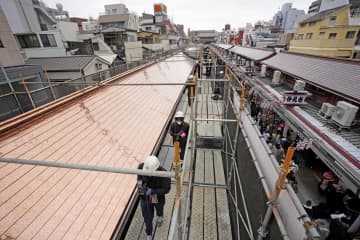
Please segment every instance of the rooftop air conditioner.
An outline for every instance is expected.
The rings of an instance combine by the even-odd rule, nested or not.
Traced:
[[[266,72],[267,66],[264,64],[262,64],[261,68],[260,77],[266,77]]]
[[[304,91],[305,87],[305,85],[306,85],[304,81],[300,80],[296,80],[296,81],[293,87],[293,91]]]
[[[337,124],[341,127],[343,127],[347,128],[351,126],[355,118],[356,114],[358,110],[358,107],[344,101],[338,101],[337,104],[335,111],[332,116],[331,119]]]
[[[323,103],[320,110],[319,109],[318,115],[323,118],[326,119],[330,119],[334,112],[335,112],[336,108],[337,107],[329,103]]]
[[[278,85],[280,84],[280,80],[281,72],[277,70],[275,71],[274,72],[272,81],[272,85]]]

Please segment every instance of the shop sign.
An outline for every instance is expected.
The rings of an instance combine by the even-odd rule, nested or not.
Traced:
[[[313,139],[311,138],[306,138],[304,139],[303,139],[298,142],[297,142],[296,146],[296,150],[300,150],[309,149],[312,145]]]
[[[305,101],[308,95],[309,96],[310,96],[309,92],[305,91],[297,91],[299,92],[293,91],[286,91],[282,93],[282,96],[283,98],[281,103],[285,105],[302,105],[307,104]]]

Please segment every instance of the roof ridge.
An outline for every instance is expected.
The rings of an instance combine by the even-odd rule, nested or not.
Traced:
[[[320,59],[334,61],[339,62],[350,63],[356,65],[360,65],[360,59],[353,59],[337,57],[327,56],[323,56],[310,54],[294,52],[284,51],[279,52],[281,53],[291,55],[293,55],[307,57]]]

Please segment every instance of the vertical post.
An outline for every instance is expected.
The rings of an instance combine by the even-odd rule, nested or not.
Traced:
[[[14,97],[18,107],[21,113],[23,113],[24,112],[19,100],[12,85],[10,81],[10,79],[9,79],[4,67],[1,64],[1,69],[3,73],[7,83]]]
[[[20,79],[22,83],[24,86],[26,92],[28,96],[30,101],[33,108],[34,110],[36,107],[36,106],[33,100],[27,85],[25,81],[22,73],[20,73]]]
[[[82,70],[80,64],[78,64],[80,75],[82,80],[85,82],[84,75]]]
[[[245,80],[242,85],[240,100],[240,111],[243,111],[244,109],[245,97],[245,93],[246,85]]]
[[[182,221],[181,210],[180,198],[181,196],[181,182],[180,155],[180,142],[177,140],[175,140],[174,145],[174,158],[173,163],[175,167],[175,171],[176,187],[176,198],[179,199],[178,212],[178,222],[177,220],[178,226],[178,239],[182,239],[182,232],[181,225],[182,227],[181,219]]]
[[[295,149],[294,147],[290,146],[288,149],[284,163],[281,165],[279,177],[276,183],[275,188],[272,194],[270,203],[269,204],[263,221],[259,229],[258,230],[258,238],[256,239],[260,240],[266,237],[268,233],[267,228],[271,218],[272,214],[272,209],[276,207],[276,203],[278,198],[285,183],[286,177],[290,170],[290,166],[291,162]]]
[[[49,85],[50,90],[52,94],[54,101],[56,98],[56,96],[51,82],[50,81],[46,68],[45,70],[44,68],[45,76]]]

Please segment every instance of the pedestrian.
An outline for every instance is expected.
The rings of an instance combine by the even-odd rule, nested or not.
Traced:
[[[175,115],[175,121],[171,124],[170,129],[170,133],[173,138],[173,141],[179,141],[180,145],[180,157],[181,163],[184,159],[184,156],[186,148],[187,139],[189,130],[189,124],[184,121],[184,114],[182,111],[178,111]]]
[[[312,202],[311,200],[307,200],[305,204],[303,206],[306,212],[311,219],[313,216],[313,209]]]
[[[140,197],[140,201],[142,214],[145,222],[146,230],[147,240],[151,240],[152,238],[153,227],[154,209],[155,207],[157,218],[157,226],[161,226],[163,222],[163,211],[165,203],[165,195],[170,191],[171,183],[171,179],[167,177],[146,176],[138,175],[137,179],[138,181],[138,189]],[[139,164],[138,169],[141,169],[149,171],[165,171],[167,170],[160,166],[160,162],[156,156],[150,155],[143,163]]]

